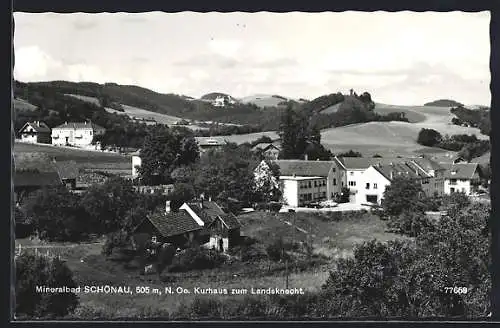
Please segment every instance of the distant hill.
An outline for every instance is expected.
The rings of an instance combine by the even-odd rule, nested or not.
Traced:
[[[235,98],[230,95],[223,93],[216,92],[212,92],[204,95],[201,98],[200,96],[200,100],[207,101],[213,101],[219,97],[222,97],[226,99],[230,102],[234,103],[238,103],[239,101]]]
[[[261,108],[272,107],[276,107],[284,105],[288,102],[295,100],[289,98],[278,95],[260,94],[255,94],[257,95],[248,96],[240,99],[240,102],[244,104],[253,104]]]
[[[447,99],[439,99],[441,100],[436,100],[431,102],[425,103],[424,106],[428,106],[447,107],[453,107],[464,106],[464,105],[456,101]]]

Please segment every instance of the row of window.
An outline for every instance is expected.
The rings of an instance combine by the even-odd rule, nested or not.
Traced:
[[[314,200],[326,198],[326,192],[317,192],[319,193],[314,193],[300,194],[299,197],[299,201],[310,201],[314,199]]]
[[[299,182],[299,187],[300,189],[316,187],[322,186],[326,186],[326,180],[317,180],[313,181]]]

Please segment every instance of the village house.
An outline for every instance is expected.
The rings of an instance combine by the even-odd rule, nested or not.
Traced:
[[[439,164],[445,169],[444,178],[444,194],[450,194],[456,192],[461,192],[467,195],[476,192],[478,187],[480,183],[480,171],[478,163],[464,163],[450,164],[446,164]]]
[[[218,137],[195,137],[195,139],[198,145],[199,149],[201,153],[204,153],[211,149],[219,149],[223,147],[223,146],[227,144],[227,142],[224,138]]]
[[[69,190],[76,189],[76,185],[77,179],[79,175],[79,170],[75,161],[74,160],[68,161],[57,161],[53,160],[56,167],[60,177],[63,183]]]
[[[365,204],[370,203],[380,205],[383,198],[386,187],[392,183],[395,178],[399,177],[403,177],[419,181],[423,186],[428,185],[431,175],[425,171],[413,162],[404,162],[402,163],[378,164],[372,165],[367,169],[364,172],[360,178],[360,183],[355,196],[355,202],[359,204]],[[423,191],[427,194],[430,191]]]
[[[33,143],[40,143],[51,144],[51,129],[43,122],[37,121],[29,122],[25,123],[23,127],[19,130],[19,134],[22,142],[26,142]]]
[[[87,148],[91,148],[95,137],[104,134],[106,130],[102,127],[99,126],[94,123],[85,121],[86,122],[67,122],[52,129],[52,135],[51,133],[52,141],[52,145],[69,145],[77,147]]]
[[[326,200],[330,200],[341,191],[338,181],[336,163],[333,161],[318,161],[296,160],[276,160],[272,162],[279,166],[280,172],[280,186],[285,204],[294,207],[299,207],[307,205],[308,203]]]
[[[214,202],[199,200],[201,201],[190,203],[185,203],[180,207],[178,211],[171,211],[169,200],[166,204],[165,212],[156,212],[146,218],[136,227],[134,231],[136,243],[146,240],[162,243],[171,243],[176,247],[185,248],[192,244],[198,244],[208,248],[213,248],[222,251],[226,251],[230,248],[238,244],[240,236],[240,224],[233,214],[227,213]]]
[[[371,176],[364,177],[367,170],[372,166],[378,167],[382,170],[388,167],[393,167],[393,173],[399,175],[405,175],[411,178],[417,178],[421,184],[424,192],[429,196],[436,194],[441,195],[444,193],[444,169],[441,165],[426,157],[421,156],[413,158],[377,158],[345,157],[339,158],[335,156],[335,160],[341,173],[341,185],[350,189],[350,202],[355,203],[366,203],[366,188],[368,184],[372,187],[371,194],[367,194],[372,201],[376,195],[378,204],[385,188],[379,188],[380,183],[384,184],[385,178],[378,182],[372,179],[379,179]],[[373,184],[377,184],[377,191],[373,190]],[[389,174],[388,178],[391,182],[392,179]],[[371,170],[369,174],[375,173]]]
[[[272,143],[258,143],[258,144],[252,147],[252,151],[258,154],[261,154],[264,159],[273,160],[277,160],[279,156],[281,149],[281,148],[278,144]]]
[[[23,202],[24,198],[34,191],[47,187],[53,187],[62,186],[63,182],[58,171],[58,169],[53,160],[47,155],[43,153],[33,152],[29,152],[25,153],[14,153],[14,162],[15,170],[13,178],[15,203],[19,203]]]
[[[132,166],[132,179],[135,179],[139,177],[139,173],[138,168],[140,168],[142,164],[142,160],[140,156],[138,154],[131,156]]]

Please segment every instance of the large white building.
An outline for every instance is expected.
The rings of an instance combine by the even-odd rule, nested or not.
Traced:
[[[105,133],[105,129],[91,122],[67,122],[52,129],[52,133],[51,136],[53,145],[68,145],[85,148],[91,146],[95,136],[103,135]]]
[[[332,161],[316,161],[294,160],[275,160],[274,162],[279,166],[280,172],[280,184],[285,204],[295,207],[300,207],[312,202],[332,199],[336,193],[340,193],[340,186],[338,182],[336,162]]]

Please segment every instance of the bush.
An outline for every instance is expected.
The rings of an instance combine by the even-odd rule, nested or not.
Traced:
[[[290,242],[286,242],[281,238],[274,241],[266,247],[266,252],[269,259],[276,262],[284,260],[290,259],[290,255],[286,251],[297,250],[300,246],[296,243]]]
[[[224,263],[226,259],[226,257],[220,253],[214,250],[206,249],[199,246],[195,246],[187,249],[182,252],[175,257],[169,271],[174,272],[184,272],[192,270],[196,270],[211,269],[218,267]]]
[[[424,128],[419,131],[417,142],[422,145],[431,147],[435,146],[441,142],[442,138],[441,134],[437,131],[432,129],[426,129]]]
[[[78,304],[78,298],[76,294],[70,292],[66,293],[51,293],[37,292],[35,287],[39,286],[56,287],[65,286],[69,288],[77,287],[70,269],[62,262],[56,258],[52,260],[46,257],[24,254],[16,258],[16,305],[15,310],[16,316],[60,318],[72,312]]]

